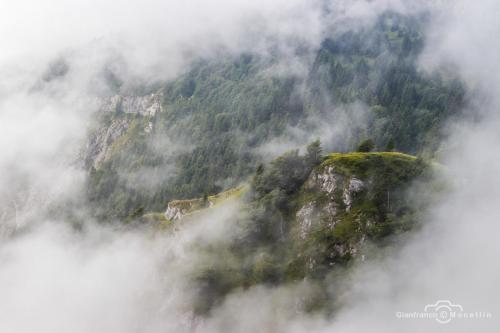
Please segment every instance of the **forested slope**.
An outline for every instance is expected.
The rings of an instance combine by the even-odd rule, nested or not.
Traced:
[[[444,121],[457,113],[464,102],[464,88],[450,75],[429,75],[417,70],[417,60],[422,48],[422,25],[425,19],[384,13],[373,28],[350,31],[325,39],[309,62],[304,54],[305,70],[279,71],[280,59],[249,54],[224,56],[216,60],[201,60],[192,65],[191,69],[173,81],[156,83],[131,92],[120,90],[120,81],[112,81],[118,92],[114,103],[107,102],[105,110],[99,113],[93,141],[95,148],[87,151],[85,159],[90,172],[88,200],[95,205],[98,216],[105,218],[130,218],[143,211],[160,211],[169,200],[199,197],[219,192],[245,181],[263,159],[259,149],[271,140],[286,135],[290,128],[302,128],[313,135],[315,130],[309,119],[317,119],[329,126],[336,126],[339,108],[348,109],[354,103],[361,104],[367,113],[361,124],[357,124],[341,144],[331,147],[343,151],[352,150],[362,139],[373,138],[376,148],[383,150],[388,146],[407,153],[432,155],[437,150]]]

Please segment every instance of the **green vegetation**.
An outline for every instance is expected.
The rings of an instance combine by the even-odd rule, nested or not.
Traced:
[[[415,227],[417,219],[415,208],[406,198],[405,191],[415,180],[426,176],[427,165],[420,158],[397,152],[371,152],[335,153],[316,159],[312,159],[321,148],[318,141],[310,144],[304,155],[291,150],[265,166],[261,164],[255,172],[247,202],[248,217],[236,222],[247,231],[225,249],[217,248],[213,256],[224,254],[227,264],[219,263],[201,271],[205,288],[218,291],[210,293],[211,301],[215,302],[235,288],[246,288],[256,284],[277,284],[297,281],[307,277],[320,283],[336,267],[349,265],[357,254],[363,253],[363,244],[368,241],[377,246],[390,245],[393,236]],[[336,190],[330,193],[317,182],[318,176],[329,177],[335,182]],[[357,191],[350,188],[352,178],[363,183]],[[309,215],[303,211],[304,206],[310,208]],[[350,197],[350,202],[345,201],[346,192]],[[304,224],[304,218],[309,218],[309,224]],[[211,282],[214,276],[218,276],[217,281]],[[312,165],[307,162],[312,160],[316,161]],[[209,311],[210,306],[202,308]],[[209,287],[215,282],[214,289]],[[211,248],[205,251],[215,251]]]
[[[321,148],[318,140],[309,145],[305,156],[300,156],[298,149],[288,152],[271,162],[269,168],[265,169],[262,165],[259,166],[253,179],[252,185],[257,194],[262,197],[275,190],[288,194],[293,193],[299,189],[307,178],[314,167],[321,163],[322,158],[319,156]]]
[[[156,225],[163,229],[164,228],[169,228],[172,224],[172,222],[166,219],[164,213],[149,213],[142,215],[141,220],[145,223]]]
[[[358,147],[357,151],[360,152],[368,152],[372,151],[375,147],[375,144],[373,140],[369,139],[362,141],[361,143]]]
[[[237,199],[241,197],[247,190],[247,186],[242,186],[235,188],[224,191],[215,195],[209,196],[205,196],[201,198],[178,200],[169,201],[168,206],[170,208],[176,208],[182,211],[184,216],[189,216],[211,207],[215,207],[220,204],[226,202],[231,199]]]
[[[385,177],[399,176],[408,178],[414,176],[414,173],[408,173],[412,166],[418,166],[417,161],[423,163],[414,156],[398,152],[355,152],[351,153],[333,153],[327,156],[323,162],[321,167],[325,167],[330,165],[335,166],[337,170],[348,175],[354,174],[358,177],[365,178],[370,174],[377,175],[381,175]]]
[[[390,246],[394,236],[418,226],[420,207],[409,201],[406,192],[415,181],[426,180],[429,165],[419,156],[432,157],[441,141],[441,129],[446,119],[457,114],[464,102],[464,87],[452,76],[430,75],[416,70],[416,62],[422,48],[421,19],[385,12],[372,29],[351,31],[324,40],[305,75],[272,75],[280,59],[249,54],[232,55],[209,61],[201,60],[175,80],[139,88],[133,94],[142,95],[154,93],[161,99],[162,111],[152,116],[126,114],[119,110],[101,115],[94,132],[119,127],[116,138],[111,139],[104,159],[97,167],[89,167],[87,197],[100,220],[138,221],[155,224],[168,229],[177,222],[169,221],[163,213],[167,207],[181,209],[183,215],[190,217],[232,198],[242,198],[247,213],[233,222],[244,233],[227,244],[213,244],[201,249],[207,260],[192,271],[192,283],[198,292],[194,310],[198,314],[206,314],[232,290],[262,284],[274,285],[311,279],[320,284],[335,268],[348,266],[363,253],[365,241],[376,247]],[[316,140],[303,149],[292,150],[265,164],[258,147],[285,134],[290,126],[309,130],[309,119],[337,119],[336,109],[357,102],[367,106],[369,113],[361,130],[354,130],[335,152],[324,157],[320,141]],[[119,78],[112,78],[117,90],[121,86]],[[311,309],[322,302],[319,296],[311,305]],[[237,186],[250,181],[249,186]]]
[[[246,181],[262,161],[257,148],[275,138],[283,136],[289,126],[305,127],[308,119],[335,119],[335,107],[362,101],[371,111],[361,132],[352,132],[341,150],[351,151],[362,138],[372,138],[373,142],[361,150],[395,150],[430,156],[437,150],[444,121],[457,113],[463,104],[464,88],[454,77],[426,74],[416,70],[416,60],[422,49],[422,18],[403,16],[389,12],[381,16],[373,28],[347,32],[338,36],[324,40],[305,76],[287,75],[272,75],[274,66],[281,60],[273,57],[264,58],[253,54],[222,57],[217,60],[196,62],[191,69],[175,80],[136,89],[137,94],[160,93],[163,112],[158,112],[154,117],[117,113],[103,116],[103,127],[126,118],[130,123],[126,130],[115,142],[98,170],[91,170],[88,186],[88,198],[100,219],[130,219],[141,206],[146,212],[163,210],[166,202],[176,199],[198,198],[217,193]],[[288,188],[279,187],[283,191],[293,191],[303,180],[302,167],[295,167],[297,157],[292,154],[278,163],[291,165]],[[157,142],[175,137],[175,144],[188,147],[168,152],[170,146],[157,148]],[[132,174],[152,178],[147,186],[139,186],[128,178]],[[150,121],[154,125],[151,134],[143,130]],[[275,186],[262,184],[262,192]]]

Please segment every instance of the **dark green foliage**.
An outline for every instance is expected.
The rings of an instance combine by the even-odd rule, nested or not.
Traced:
[[[324,105],[322,97],[326,94],[337,103],[349,103],[361,100],[372,107],[374,117],[367,134],[377,142],[386,142],[392,137],[398,144],[398,149],[410,153],[415,153],[426,149],[432,152],[440,141],[440,130],[443,123],[449,116],[456,114],[464,102],[464,89],[458,80],[452,77],[445,80],[439,74],[427,75],[417,71],[417,59],[423,44],[421,29],[426,20],[419,17],[407,17],[388,12],[380,16],[374,29],[361,30],[355,33],[349,32],[334,39],[328,39],[323,42],[323,46],[319,51],[310,74],[311,95],[315,97],[311,102],[319,109],[328,109],[328,104]]]
[[[360,152],[370,152],[374,149],[375,145],[375,144],[372,139],[366,139],[359,144],[357,151]]]
[[[198,287],[198,296],[195,302],[197,313],[206,314],[231,291],[238,288],[247,288],[257,284],[268,284],[272,285],[300,281],[306,277],[320,283],[336,267],[346,267],[352,263],[353,255],[348,248],[359,245],[361,237],[379,246],[384,246],[390,237],[414,228],[416,218],[412,207],[406,200],[404,192],[411,182],[422,174],[427,166],[422,160],[409,155],[393,152],[332,154],[316,159],[310,159],[321,149],[318,140],[310,145],[307,153],[302,156],[295,149],[273,160],[268,166],[259,165],[253,177],[252,186],[253,195],[247,199],[247,216],[234,222],[246,231],[224,249],[203,249],[204,253],[212,253],[216,259],[222,256],[221,262],[195,274],[194,282]],[[350,211],[343,203],[342,187],[332,195],[308,184],[326,167],[334,167],[337,174],[347,181],[352,177],[363,180],[365,189],[353,196]],[[305,237],[298,236],[297,211],[305,205],[312,203],[321,211],[333,200],[339,212],[335,226],[331,227],[331,215],[321,216]],[[320,297],[311,301],[311,311],[328,301]],[[321,165],[311,166],[310,160],[323,161]],[[233,259],[228,259],[225,253],[230,253]]]
[[[234,184],[252,172],[258,159],[251,149],[282,133],[287,124],[295,124],[302,116],[303,108],[301,100],[295,94],[296,80],[292,78],[265,78],[260,73],[270,65],[255,57],[246,55],[236,60],[211,63],[201,63],[188,73],[182,81],[196,82],[196,87],[189,98],[178,92],[176,84],[167,85],[164,90],[166,113],[159,115],[158,125],[176,137],[184,137],[186,141],[194,145],[194,149],[181,155],[178,161],[178,173],[174,185],[182,188],[178,195],[182,197],[199,196],[204,190],[213,193],[221,190],[217,183],[223,180],[232,179]]]
[[[234,284],[231,278],[231,272],[224,271],[224,269],[208,268],[195,277],[195,284],[197,288],[196,298],[194,308],[195,313],[199,315],[204,315],[208,313],[212,307],[221,301],[222,297],[232,289]]]
[[[309,174],[312,168],[308,163],[307,157],[300,156],[297,150],[293,150],[272,161],[268,169],[264,171],[259,171],[255,176],[252,184],[254,189],[260,197],[262,197],[274,190],[281,191],[285,193],[291,193],[297,190],[303,183]]]
[[[252,181],[252,190],[255,194],[253,205],[261,209],[253,209],[252,219],[256,228],[249,236],[252,240],[261,242],[265,240],[270,243],[283,240],[284,234],[288,231],[290,216],[294,211],[296,204],[291,198],[296,194],[310,175],[311,171],[321,162],[322,157],[317,155],[321,152],[321,146],[318,139],[308,146],[307,153],[303,156],[299,155],[298,149],[286,153],[271,162],[266,170],[261,166],[258,167]]]
[[[320,280],[332,272],[332,267],[348,265],[352,262],[351,252],[338,250],[358,243],[362,236],[377,245],[385,244],[392,236],[414,228],[418,216],[404,195],[407,187],[426,167],[422,160],[398,153],[365,153],[376,149],[399,150],[411,153],[434,153],[441,138],[441,128],[445,120],[456,114],[464,102],[464,88],[456,78],[418,72],[416,62],[422,48],[421,19],[385,12],[372,28],[352,31],[324,40],[305,76],[283,75],[273,76],[271,69],[281,60],[248,54],[223,57],[216,61],[200,61],[175,80],[135,91],[138,95],[161,91],[163,111],[152,117],[120,113],[102,115],[104,127],[113,121],[127,119],[129,126],[112,146],[106,160],[96,169],[90,167],[87,198],[94,206],[96,215],[101,219],[139,220],[144,213],[163,210],[170,199],[202,198],[200,207],[208,206],[208,196],[252,177],[252,187],[247,204],[248,216],[235,222],[246,231],[224,249],[203,249],[206,254],[219,259],[221,253],[230,252],[229,256],[192,274],[198,297],[194,302],[196,314],[207,314],[232,290],[259,284],[272,284],[301,281],[304,277]],[[373,138],[360,144],[359,153],[330,155],[323,159],[319,140],[309,144],[304,155],[293,149],[265,166],[256,148],[283,134],[289,126],[305,127],[308,118],[331,119],[336,107],[360,101],[370,109],[365,129],[344,143],[344,151],[354,150],[360,138]],[[347,212],[343,198],[344,188],[338,188],[330,195],[307,187],[311,172],[332,165],[347,182],[353,177],[363,180],[366,188],[353,195],[352,208]],[[305,204],[313,202],[320,212],[317,222],[305,239],[300,237],[296,214]],[[187,146],[168,155],[154,148],[157,138],[175,138],[175,143]],[[138,172],[159,180],[153,185],[142,188],[130,183],[126,176]],[[330,226],[324,208],[332,199],[340,212],[334,228]],[[110,85],[119,90],[123,83],[112,72],[104,73]],[[150,121],[154,126],[151,134],[143,131]]]
[[[290,75],[271,76],[269,71],[281,59],[265,58],[250,54],[222,57],[216,61],[201,61],[176,80],[155,87],[164,94],[162,104],[164,110],[152,119],[134,119],[141,126],[131,126],[125,137],[109,157],[109,167],[102,167],[106,175],[100,174],[99,179],[110,176],[110,180],[91,180],[90,185],[91,201],[110,217],[126,217],[136,207],[143,205],[147,211],[163,209],[168,200],[201,197],[204,193],[213,194],[237,184],[248,177],[262,161],[255,148],[283,134],[288,126],[303,126],[309,116],[328,119],[335,109],[332,105],[340,105],[361,101],[371,108],[364,133],[353,133],[351,142],[344,142],[344,150],[351,150],[360,138],[369,137],[384,147],[386,143],[395,142],[399,150],[411,153],[425,152],[432,156],[440,141],[442,125],[447,118],[456,114],[463,104],[465,88],[452,77],[444,78],[437,74],[430,75],[417,71],[416,60],[422,48],[422,18],[385,13],[372,28],[342,34],[324,41],[305,77]],[[127,185],[116,175],[138,170],[142,167],[155,170],[162,181],[146,192]],[[149,148],[156,135],[169,137],[189,147],[167,158]],[[293,155],[281,162],[292,164],[290,179],[285,182],[297,183],[301,178],[298,166],[294,166]],[[153,135],[149,139],[142,129],[149,120],[154,124]],[[310,147],[311,160],[306,163],[315,164],[319,152]]]
[[[306,157],[305,155],[306,163],[309,167],[314,167],[320,164],[322,160],[322,152],[321,143],[319,139],[317,139],[307,146]]]
[[[389,139],[388,143],[387,143],[385,151],[386,151],[390,152],[395,150],[395,142],[393,138]]]

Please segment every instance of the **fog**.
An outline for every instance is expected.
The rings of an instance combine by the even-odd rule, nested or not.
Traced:
[[[500,189],[499,127],[500,79],[497,70],[500,61],[499,24],[500,4],[493,0],[474,3],[467,1],[307,1],[303,0],[213,1],[73,1],[55,0],[48,3],[31,0],[0,3],[0,32],[3,52],[0,56],[0,203],[0,332],[306,332],[422,332],[495,332],[500,305],[498,282],[500,278],[498,232]],[[298,61],[293,52],[297,44],[314,51],[325,36],[368,24],[386,8],[409,14],[426,9],[433,12],[419,69],[426,71],[454,71],[481,100],[471,99],[468,112],[477,117],[450,121],[439,159],[445,167],[450,190],[431,205],[422,230],[411,235],[401,248],[378,260],[363,263],[350,272],[342,290],[343,307],[333,316],[303,314],[294,303],[296,299],[317,291],[310,281],[277,288],[259,287],[233,293],[206,319],[195,318],[189,306],[195,291],[186,279],[195,267],[208,260],[194,245],[230,241],[241,231],[232,223],[240,213],[238,202],[231,202],[200,217],[173,233],[133,227],[104,226],[92,220],[86,207],[80,204],[85,176],[75,161],[83,144],[91,113],[97,108],[95,98],[109,92],[102,82],[102,69],[111,66],[130,82],[166,80],[186,70],[193,59],[216,57],[220,52],[237,53],[251,51],[264,55],[278,51],[286,65]],[[364,106],[355,104],[359,117],[349,118],[339,111],[334,128],[311,117],[312,133],[300,128],[290,128],[288,140],[271,141],[260,149],[267,156],[321,137],[331,148],[365,120]],[[396,312],[422,312],[425,305],[444,299],[463,306],[465,311],[488,311],[494,316],[490,319],[458,320],[444,326],[431,320],[397,318]],[[78,231],[66,222],[46,218],[47,205],[77,203],[77,212],[89,222]],[[68,63],[68,73],[46,81],[43,74],[60,58]],[[333,284],[330,293],[339,293]]]
[[[154,76],[161,78],[178,73],[186,63],[197,56],[209,57],[222,48],[238,52],[249,50],[266,53],[276,38],[285,51],[289,42],[315,43],[319,38],[320,28],[318,19],[320,2],[299,0],[287,1],[231,1],[219,0],[214,2],[202,1],[162,1],[158,0],[136,1],[124,1],[119,4],[113,1],[71,1],[57,0],[46,4],[38,1],[26,0],[11,4],[3,3],[0,8],[5,53],[1,57],[1,63],[19,64],[19,59],[29,61],[30,67],[39,66],[57,56],[88,49],[95,61],[104,61],[106,57],[121,56],[128,74],[150,79]]]
[[[364,330],[391,332],[469,332],[473,330],[484,332],[494,332],[498,327],[497,313],[500,308],[500,302],[495,296],[499,294],[497,283],[500,272],[497,262],[500,251],[496,237],[499,231],[498,223],[500,216],[497,205],[500,199],[499,180],[495,174],[500,166],[500,160],[494,152],[500,141],[498,130],[500,118],[498,111],[499,82],[495,67],[500,58],[499,45],[494,36],[500,31],[500,26],[496,20],[500,8],[498,2],[488,1],[473,4],[467,0],[444,4],[435,11],[433,23],[429,28],[427,45],[419,63],[424,70],[457,71],[471,90],[480,90],[481,100],[473,99],[468,113],[475,115],[474,121],[462,119],[451,121],[448,127],[448,135],[440,159],[446,168],[446,179],[451,187],[446,195],[436,200],[427,214],[425,227],[406,244],[400,253],[394,254],[383,260],[360,267],[353,276],[349,305],[324,329],[328,331],[357,332]],[[397,319],[397,312],[422,312],[426,304],[433,304],[438,300],[449,300],[454,304],[460,304],[465,311],[483,311],[492,313],[491,319],[452,320],[449,324],[441,325],[433,321],[418,319]]]
[[[304,150],[305,146],[318,138],[321,142],[322,146],[325,151],[347,151],[354,150],[353,142],[358,142],[363,139],[366,132],[368,122],[370,121],[370,112],[369,107],[362,103],[355,103],[348,105],[337,105],[328,102],[329,110],[321,114],[316,114],[308,116],[299,126],[288,126],[283,135],[272,139],[257,148],[257,153],[261,155],[263,159],[268,161],[290,150],[295,149]]]

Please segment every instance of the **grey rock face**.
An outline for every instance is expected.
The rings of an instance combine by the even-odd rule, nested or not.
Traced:
[[[317,174],[316,179],[316,185],[320,190],[329,193],[327,194],[332,194],[338,188],[344,177],[336,172],[332,166],[328,166],[322,173]]]
[[[304,204],[296,213],[296,218],[299,225],[299,237],[304,240],[308,237],[311,231],[317,226],[327,227],[327,229],[333,230],[339,222],[342,215],[350,211],[352,206],[356,199],[356,195],[365,189],[366,185],[362,180],[354,176],[346,175],[340,172],[333,166],[329,166],[320,171],[313,172],[306,183],[306,189],[315,192],[322,192],[327,199],[326,200],[313,200]],[[339,243],[334,245],[333,250],[328,256],[333,259],[338,257],[342,257],[348,254],[354,256],[357,252],[357,246],[360,244]],[[314,267],[314,260],[310,259],[309,266]]]
[[[304,240],[307,236],[310,230],[314,220],[316,220],[319,216],[315,206],[315,202],[309,202],[300,209],[296,214],[296,218],[300,225],[300,238]]]
[[[124,96],[116,95],[103,100],[102,105],[100,109],[103,112],[122,112],[130,114],[139,114],[145,116],[153,117],[157,113],[162,111],[161,101],[162,93],[156,93],[151,95],[143,96]]]
[[[110,149],[114,142],[126,132],[130,126],[131,121],[125,118],[111,120],[111,123],[101,126],[90,135],[86,145],[81,154],[81,159],[86,169],[87,168],[93,167],[98,169],[108,156]],[[121,112],[129,114],[137,114],[151,119],[143,130],[147,133],[152,133],[154,125],[152,119],[157,113],[163,111],[161,104],[162,93],[156,93],[145,96],[123,96],[117,95],[101,100],[98,113],[110,113]]]
[[[169,204],[167,207],[167,209],[164,214],[166,219],[172,221],[179,220],[188,212],[176,206],[173,206]]]
[[[126,132],[130,124],[130,120],[122,119],[124,120],[113,121],[109,127],[102,127],[93,133],[91,135],[87,143],[83,153],[85,167],[88,168],[93,167],[97,169],[102,163],[105,160],[111,146],[118,138]]]
[[[346,206],[346,211],[350,211],[354,195],[360,192],[364,189],[364,182],[354,177],[352,177],[349,181],[348,185],[344,188],[343,195],[343,201]]]

